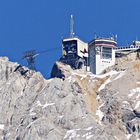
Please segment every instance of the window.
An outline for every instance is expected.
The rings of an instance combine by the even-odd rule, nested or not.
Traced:
[[[73,41],[64,41],[63,44],[63,50],[65,50],[66,54],[71,53],[72,53],[76,54],[77,52],[77,41],[75,40],[71,40]]]
[[[104,59],[112,59],[112,48],[108,47],[102,47],[102,53],[101,58]]]

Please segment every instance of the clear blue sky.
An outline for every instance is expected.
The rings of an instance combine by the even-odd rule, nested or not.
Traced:
[[[118,34],[118,42],[121,46],[131,42],[137,38],[140,39],[140,0],[1,0],[0,3],[0,56],[8,56],[11,61],[18,61],[22,56],[25,51],[34,49],[38,51],[46,50],[52,48],[56,47],[60,47],[60,49],[38,56],[36,60],[36,67],[45,77],[49,76],[51,69],[54,63],[61,55],[61,37],[67,37],[69,34],[69,20],[71,12],[74,16],[75,22],[75,31],[76,35],[82,39],[87,42],[93,39],[95,31],[99,35],[108,37],[112,34]],[[25,65],[26,63],[22,60],[21,64]]]

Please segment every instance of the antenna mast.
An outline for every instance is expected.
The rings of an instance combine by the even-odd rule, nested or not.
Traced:
[[[70,22],[70,37],[73,38],[74,36],[74,20],[73,15],[71,15]]]

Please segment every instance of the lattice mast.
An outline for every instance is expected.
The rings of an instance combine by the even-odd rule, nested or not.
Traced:
[[[28,64],[28,68],[32,70],[35,70],[36,72],[35,61],[35,57],[38,55],[35,50],[30,50],[32,51],[26,51],[24,55],[23,54],[23,59],[26,59]]]

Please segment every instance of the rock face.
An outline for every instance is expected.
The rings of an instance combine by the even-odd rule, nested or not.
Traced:
[[[8,58],[1,57],[0,60],[0,138],[3,140],[128,140],[126,139],[134,140],[140,138],[140,64],[139,60],[127,61],[119,63],[113,67],[104,74],[97,76],[82,70],[72,70],[70,67],[59,62],[56,62],[52,72],[52,79],[46,80],[40,73],[32,71],[15,63],[9,61]]]

